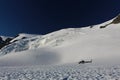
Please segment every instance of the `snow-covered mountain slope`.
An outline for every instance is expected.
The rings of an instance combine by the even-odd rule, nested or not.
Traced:
[[[21,51],[35,49],[45,47],[58,47],[63,46],[67,44],[69,44],[68,41],[72,41],[73,40],[81,35],[85,34],[79,30],[81,29],[77,28],[77,29],[72,28],[68,28],[70,29],[63,29],[59,31],[54,32],[46,35],[37,35],[31,36],[30,34],[29,38],[27,35],[27,39],[26,37],[25,39],[26,35],[25,33],[23,37],[23,35],[21,35],[12,40],[10,45],[6,46],[0,50],[0,54],[2,55],[12,52],[19,52]]]
[[[17,41],[24,39],[30,38],[35,36],[37,35],[23,33],[21,33],[17,35],[14,39],[10,41],[11,43]]]
[[[44,35],[37,35],[21,34],[11,41],[11,44],[8,45],[4,47],[0,50],[0,56],[1,54],[0,61],[0,65],[25,65],[44,64],[58,64],[69,63],[78,62],[83,59],[86,60],[88,60],[93,59],[94,63],[109,63],[113,64],[114,63],[119,64],[120,50],[120,20],[119,18],[120,16],[117,16],[117,17],[111,20],[104,23],[92,26],[93,27],[90,26],[82,28],[72,28],[64,29],[57,31]]]

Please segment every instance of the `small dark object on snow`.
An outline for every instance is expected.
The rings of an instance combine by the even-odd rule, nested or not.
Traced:
[[[100,26],[100,28],[106,28],[106,26]]]
[[[92,60],[88,61],[82,60],[78,63],[80,64],[91,63],[92,63]]]
[[[62,79],[64,80],[68,80],[68,76],[67,78]]]

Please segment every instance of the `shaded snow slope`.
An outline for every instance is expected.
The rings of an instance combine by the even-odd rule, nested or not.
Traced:
[[[46,65],[59,64],[61,59],[60,54],[57,53],[53,50],[48,49],[50,48],[43,48],[39,49],[33,50],[22,51],[24,52],[19,52],[8,54],[4,56],[3,55],[0,59],[0,66],[25,66],[40,65]]]
[[[1,54],[0,61],[0,65],[24,65],[44,64],[58,64],[69,63],[78,62],[83,59],[84,60],[88,60],[93,59],[94,63],[111,64],[119,64],[120,50],[120,23],[114,24],[115,23],[111,23],[117,18],[115,18],[111,20],[102,24],[94,25],[93,27],[77,28],[72,28],[64,29],[57,31],[44,35],[36,35],[22,34],[17,37],[11,41],[12,43],[7,46],[6,46],[0,50],[0,56]]]

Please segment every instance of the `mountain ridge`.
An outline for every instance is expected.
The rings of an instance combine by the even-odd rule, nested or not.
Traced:
[[[39,64],[59,64],[76,62],[80,61],[82,59],[87,59],[87,60],[91,59],[96,60],[93,62],[98,63],[117,63],[117,60],[119,60],[119,52],[120,46],[119,42],[120,36],[119,37],[120,31],[120,23],[114,24],[113,22],[117,20],[119,16],[106,22],[101,24],[95,25],[92,27],[90,26],[82,28],[71,28],[63,29],[44,35],[40,35],[22,34],[18,35],[18,36],[9,42],[12,42],[1,49],[0,50],[0,65],[20,65],[18,64],[25,65],[34,65],[34,63],[38,65]],[[105,26],[103,27],[101,29],[101,26]]]

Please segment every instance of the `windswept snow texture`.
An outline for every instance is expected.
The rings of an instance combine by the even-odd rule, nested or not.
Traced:
[[[63,64],[65,65],[57,66],[41,66],[25,67],[4,67],[0,68],[0,80],[120,80],[120,66],[96,66],[86,65],[70,64]]]

